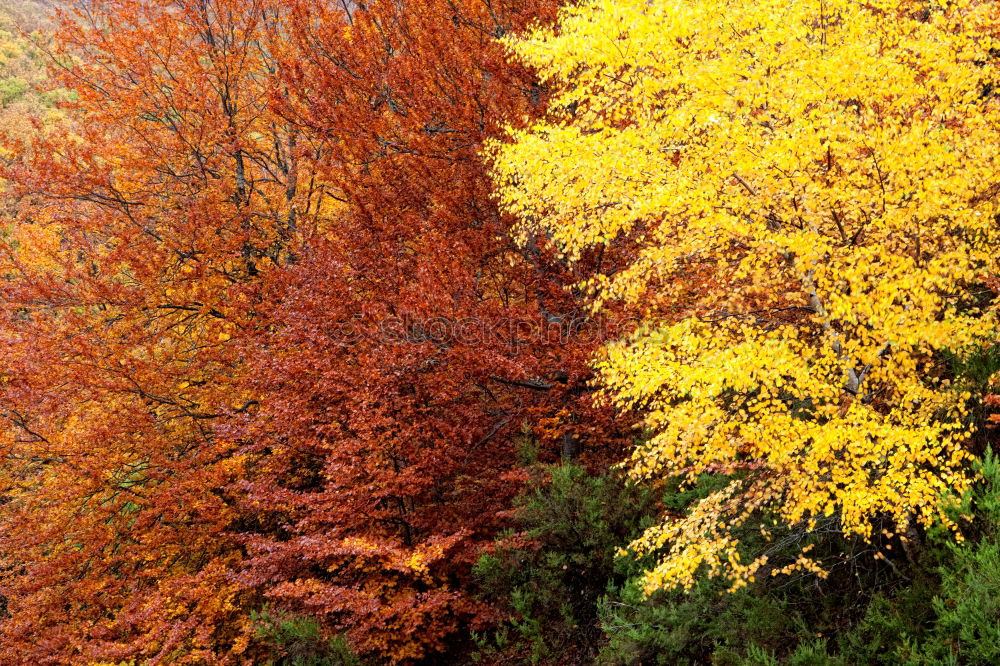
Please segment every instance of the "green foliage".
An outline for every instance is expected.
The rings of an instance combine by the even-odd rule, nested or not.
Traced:
[[[934,623],[923,639],[909,642],[900,654],[913,664],[1000,664],[1000,522],[1000,462],[992,451],[988,451],[977,467],[982,478],[972,497],[972,507],[982,535],[978,543],[950,545],[951,560],[939,569],[941,580],[940,591],[933,601]]]
[[[266,662],[271,666],[360,666],[361,662],[351,649],[345,638],[341,636],[324,637],[318,622],[314,618],[273,613],[266,609],[259,613],[254,613],[252,617],[257,626],[257,638],[272,650],[273,657]]]
[[[897,596],[876,595],[870,602],[864,615],[852,630],[844,633],[839,639],[840,654],[851,663],[859,663],[875,665],[899,663],[899,648],[929,619],[931,595],[927,586],[904,587]]]
[[[551,478],[546,482],[540,476],[518,502],[517,521],[522,530],[519,534],[508,534],[495,551],[482,556],[474,570],[485,598],[502,600],[510,618],[496,634],[477,637],[482,652],[521,651],[531,663],[538,663],[566,652],[589,652],[601,637],[597,622],[597,602],[615,576],[616,550],[651,522],[653,493],[630,486],[614,475],[594,477],[576,465],[565,464],[544,468]]]
[[[6,106],[22,97],[29,89],[29,83],[23,79],[16,77],[12,77],[6,79],[0,80],[0,106]]]
[[[955,565],[944,573],[941,595],[934,600],[934,609],[937,619],[933,632],[924,645],[926,656],[919,663],[947,664],[953,659],[959,663],[980,664],[1000,664],[1000,544],[988,542],[957,553]]]
[[[687,594],[661,592],[649,599],[643,599],[639,578],[635,576],[619,589],[613,590],[600,602],[601,624],[608,637],[608,643],[601,649],[599,663],[609,665],[698,663],[710,655],[713,663],[737,664],[741,662],[741,655],[747,647],[762,639],[776,647],[795,639],[795,627],[785,606],[780,600],[752,593],[746,589],[724,596],[721,585],[705,582]]]
[[[531,663],[570,661],[610,665],[703,663],[728,664],[753,663],[754,655],[804,664],[839,664],[838,658],[826,656],[825,642],[810,631],[818,623],[833,624],[823,617],[827,607],[815,601],[814,579],[802,576],[792,581],[759,583],[728,595],[720,581],[704,581],[688,594],[662,591],[647,599],[642,592],[641,575],[650,563],[630,556],[616,557],[619,547],[664,512],[680,512],[728,481],[716,475],[704,475],[692,487],[670,484],[659,497],[626,484],[615,475],[593,477],[574,465],[546,468],[551,478],[545,483],[539,478],[519,500],[517,516],[520,533],[509,533],[495,551],[481,557],[475,569],[484,597],[502,602],[508,619],[492,632],[475,635],[480,659],[499,656]],[[774,553],[776,559],[809,541],[813,537],[798,535],[780,543]],[[747,535],[747,547],[760,547],[763,539]],[[828,539],[824,546],[832,553],[843,545]],[[841,596],[828,601],[835,611],[844,600]]]
[[[1000,543],[997,527],[1000,516],[1000,462],[990,450],[977,465],[980,479],[972,494],[964,499],[959,512],[975,516],[970,530],[978,534],[977,540],[955,545],[940,535],[931,535],[930,546],[909,584],[873,598],[862,618],[851,630],[843,633],[839,640],[840,657],[850,664],[899,664],[943,666],[953,664],[1000,664]]]
[[[599,662],[606,665],[647,664],[712,664],[793,663],[840,663],[825,656],[825,640],[816,635],[830,636],[863,593],[854,574],[848,575],[838,558],[853,554],[858,540],[844,540],[830,522],[813,533],[800,530],[777,530],[767,521],[773,532],[769,540],[760,534],[761,518],[749,523],[742,542],[747,554],[765,552],[776,567],[788,561],[804,546],[810,546],[813,555],[833,563],[832,570],[839,575],[825,583],[807,575],[766,577],[730,594],[725,582],[703,578],[690,592],[660,591],[646,599],[643,594],[642,574],[652,562],[625,557],[617,560],[618,572],[626,583],[609,586],[608,593],[600,600],[599,614],[607,642],[600,651]],[[679,514],[732,479],[717,475],[702,475],[692,488],[673,483],[666,488],[662,501],[670,513]]]
[[[978,482],[964,497],[951,501],[950,516],[962,524],[967,541],[957,545],[950,530],[935,526],[909,546],[906,560],[901,557],[898,539],[888,539],[880,546],[890,559],[873,559],[871,550],[854,551],[860,544],[831,533],[814,539],[816,556],[826,561],[841,560],[827,582],[807,578],[762,580],[732,595],[721,595],[722,588],[703,579],[688,595],[659,593],[645,599],[637,576],[650,562],[619,561],[619,572],[627,581],[619,587],[611,585],[598,610],[606,637],[599,661],[604,664],[873,664],[947,665],[1000,663],[1000,459],[988,449],[976,466]],[[957,390],[972,392],[974,401],[987,390],[988,380],[999,368],[996,347],[969,358],[947,358]],[[663,503],[673,512],[679,512],[708,492],[720,479],[703,478],[694,490],[668,490]],[[769,549],[772,559],[779,555],[778,548]]]
[[[44,91],[39,94],[40,103],[47,109],[52,109],[63,103],[75,101],[78,97],[77,91],[70,91],[62,89],[48,90]]]
[[[778,664],[787,664],[791,666],[846,666],[847,662],[840,658],[828,654],[825,640],[818,639],[816,640],[803,642],[785,660],[780,660],[771,652],[755,644],[748,649],[746,658],[738,662],[742,666],[778,666]]]

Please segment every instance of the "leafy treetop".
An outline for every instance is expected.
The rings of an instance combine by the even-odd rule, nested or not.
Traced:
[[[512,143],[492,147],[503,206],[551,236],[570,260],[597,246],[635,248],[631,262],[617,273],[599,272],[586,282],[597,309],[617,300],[633,305],[647,324],[635,337],[609,346],[599,365],[608,396],[622,408],[643,408],[652,437],[632,453],[630,474],[646,481],[711,472],[732,474],[732,483],[696,505],[686,517],[653,527],[631,545],[636,552],[665,552],[646,578],[646,589],[693,585],[700,569],[742,585],[766,567],[766,555],[742,560],[737,530],[752,513],[765,509],[783,523],[810,528],[822,516],[837,516],[844,531],[870,537],[873,516],[888,514],[899,530],[937,518],[941,494],[966,488],[963,414],[966,395],[950,389],[935,360],[942,349],[963,350],[981,343],[995,323],[975,297],[976,283],[995,268],[997,160],[993,147],[1000,107],[991,87],[997,76],[996,3],[964,0],[944,3],[767,0],[749,5],[728,0],[592,0],[563,10],[558,25],[506,40],[511,51],[557,90],[549,118],[512,132]],[[789,567],[768,567],[773,573],[815,566],[805,554]]]

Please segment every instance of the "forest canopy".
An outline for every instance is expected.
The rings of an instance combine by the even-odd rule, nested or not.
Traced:
[[[540,0],[92,0],[48,3],[17,0],[0,7],[0,656],[2,664],[992,664],[1000,660],[1000,471],[993,447],[1000,353],[996,343],[1000,6],[987,0],[924,1]]]

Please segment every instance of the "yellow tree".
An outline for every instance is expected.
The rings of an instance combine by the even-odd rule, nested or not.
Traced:
[[[645,325],[634,337],[608,347],[599,362],[607,396],[621,407],[644,409],[650,436],[627,463],[634,478],[649,481],[711,473],[730,474],[731,484],[695,505],[687,516],[652,527],[630,547],[638,553],[660,552],[658,564],[646,574],[646,590],[693,585],[699,572],[727,577],[738,587],[760,573],[818,567],[804,554],[787,568],[741,552],[737,533],[751,515],[766,513],[785,525],[810,530],[820,521],[837,521],[844,532],[871,539],[874,518],[889,520],[900,533],[939,517],[941,495],[964,489],[964,395],[950,387],[939,363],[943,352],[966,353],[989,337],[995,318],[975,293],[980,277],[995,269],[996,201],[1000,188],[996,148],[1000,101],[993,92],[999,52],[997,3],[833,0],[736,2],[732,0],[590,0],[562,11],[558,25],[507,40],[511,52],[536,69],[556,94],[547,120],[513,131],[511,143],[492,147],[501,202],[528,225],[546,232],[572,262],[593,248],[613,248],[621,260],[586,283],[596,307],[622,300],[644,315]]]

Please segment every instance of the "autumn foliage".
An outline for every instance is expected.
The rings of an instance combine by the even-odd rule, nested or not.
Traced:
[[[231,576],[243,555],[230,527],[238,516],[227,487],[242,474],[235,440],[215,433],[215,421],[251,400],[233,385],[240,373],[239,353],[232,340],[253,323],[253,303],[233,290],[279,259],[299,202],[293,136],[269,114],[266,93],[276,56],[262,48],[267,28],[263,6],[243,3],[97,2],[63,18],[58,47],[71,55],[51,71],[57,82],[77,90],[73,124],[39,134],[32,143],[10,146],[18,157],[5,169],[21,207],[4,248],[4,412],[7,416],[3,558],[9,618],[3,625],[5,655],[35,663],[165,658],[180,654],[192,662],[217,660],[246,649],[247,623],[240,608],[245,593]]]
[[[459,581],[499,526],[498,517],[519,489],[514,440],[529,425],[556,456],[566,436],[599,455],[612,445],[605,413],[593,410],[586,385],[595,332],[570,328],[584,314],[564,288],[574,277],[547,252],[514,246],[495,207],[480,152],[484,137],[498,133],[499,118],[538,112],[543,99],[528,71],[508,65],[494,38],[552,11],[552,4],[422,2],[419,7],[384,3],[344,20],[342,10],[305,3],[295,8],[296,52],[290,56],[279,113],[294,127],[317,139],[317,181],[329,203],[340,208],[333,226],[306,238],[293,263],[276,275],[261,298],[261,316],[273,322],[253,339],[261,373],[250,379],[253,394],[269,396],[246,420],[252,441],[242,451],[254,463],[244,487],[249,511],[262,523],[248,539],[247,581],[266,585],[266,597],[344,625],[360,649],[403,659],[442,649],[462,623],[486,620],[488,608],[471,600]]]
[[[2,410],[6,418],[2,557],[7,618],[0,625],[4,659],[34,663],[145,662],[222,663],[254,658],[253,610],[268,607],[315,616],[328,631],[345,630],[357,650],[399,662],[442,650],[461,627],[490,620],[490,606],[472,599],[461,583],[482,547],[493,539],[521,479],[514,441],[529,431],[552,460],[564,449],[600,460],[615,447],[608,413],[591,405],[588,360],[601,333],[587,322],[567,286],[576,279],[542,242],[526,249],[512,243],[491,195],[480,147],[506,117],[540,112],[545,94],[527,70],[507,64],[497,37],[553,15],[554,3],[384,3],[362,10],[348,3],[127,0],[89,3],[62,15],[51,75],[55,83],[77,91],[70,123],[8,145],[15,156],[4,169],[20,207],[4,241]]]
[[[812,532],[832,519],[845,534],[877,539],[876,518],[889,518],[887,532],[904,534],[904,545],[936,521],[957,529],[940,498],[966,493],[971,392],[953,388],[943,358],[974,356],[994,340],[994,311],[984,307],[985,284],[996,272],[997,168],[989,145],[1000,121],[1000,107],[991,85],[997,74],[997,6],[987,2],[960,2],[930,9],[921,3],[760,3],[746,13],[727,0],[662,3],[626,0],[584,3],[562,13],[558,28],[542,27],[507,44],[555,88],[552,114],[496,148],[496,174],[506,208],[548,232],[569,259],[593,247],[630,240],[638,246],[626,270],[596,273],[586,281],[598,308],[618,300],[634,305],[645,321],[637,335],[609,346],[599,365],[610,399],[620,407],[643,409],[651,436],[630,458],[630,474],[645,481],[726,472],[731,483],[702,499],[685,517],[650,528],[630,548],[659,557],[646,576],[646,591],[694,586],[701,575],[724,576],[738,589],[758,576],[821,569],[804,551],[789,563],[769,562],[768,554],[740,548],[745,523],[764,510],[778,528]]]
[[[997,11],[991,3],[760,3],[744,11],[728,0],[385,0],[84,0],[53,5],[50,35],[16,31],[38,7],[1,23],[0,95],[5,95],[0,167],[0,664],[293,663],[306,650],[350,650],[373,663],[464,663],[473,658],[529,659],[523,644],[486,645],[512,626],[544,643],[530,609],[559,613],[560,646],[597,634],[595,603],[622,590],[615,558],[640,558],[643,595],[723,577],[733,589],[799,569],[827,575],[805,546],[771,562],[740,539],[749,532],[803,543],[822,531],[868,544],[940,525],[959,535],[959,520],[939,500],[971,488],[973,409],[944,359],[972,359],[991,339],[997,178],[990,142],[1000,118],[995,92]],[[622,460],[634,486],[608,472]],[[581,463],[550,475],[545,463]],[[485,586],[520,599],[488,598]]]

